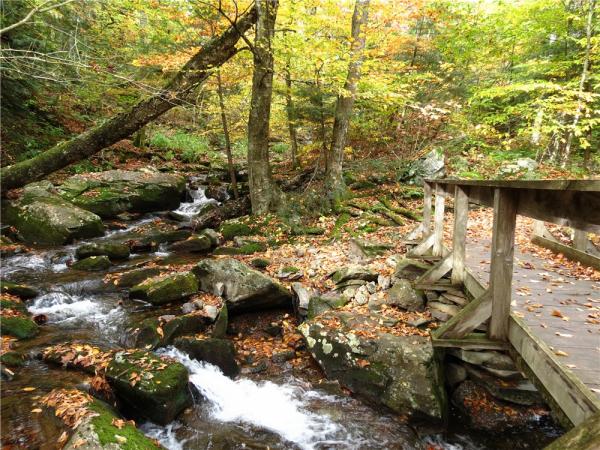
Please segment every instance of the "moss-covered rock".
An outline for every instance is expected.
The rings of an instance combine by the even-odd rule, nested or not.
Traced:
[[[430,338],[417,335],[398,336],[387,330],[387,322],[377,315],[333,310],[324,313],[302,324],[299,328],[312,355],[325,372],[328,378],[335,379],[354,393],[374,403],[381,404],[399,413],[436,419],[441,419],[445,416],[447,403],[441,368],[435,356]],[[356,333],[363,330],[367,333]]]
[[[204,361],[217,366],[226,376],[233,377],[239,375],[239,368],[235,358],[235,348],[233,344],[230,340],[213,338],[198,339],[194,337],[181,337],[174,340],[174,346],[188,354],[193,358],[200,361]]]
[[[13,336],[19,339],[26,339],[31,338],[37,335],[39,331],[39,328],[35,322],[28,317],[23,315],[7,316],[2,315],[0,318],[0,326],[1,334]]]
[[[192,272],[186,273],[179,273],[171,275],[157,277],[148,279],[141,283],[131,288],[129,293],[130,297],[144,300],[156,305],[163,304],[189,297],[198,291],[198,282]]]
[[[246,236],[254,234],[251,228],[247,225],[239,222],[231,221],[227,221],[222,224],[220,228],[220,232],[225,240],[231,240],[235,237],[240,236]]]
[[[170,250],[174,251],[183,252],[204,253],[208,252],[213,248],[213,244],[209,236],[202,234],[198,235],[193,235],[186,239],[181,241],[176,242],[170,246]]]
[[[191,313],[179,316],[162,316],[159,318],[151,318],[145,319],[131,328],[127,330],[123,338],[122,342],[125,347],[129,347],[153,349],[171,344],[176,337],[188,334],[192,334],[201,332],[205,330],[210,320],[198,313]]]
[[[258,269],[264,269],[269,266],[270,262],[268,259],[262,258],[256,258],[251,261],[251,265],[254,267]]]
[[[161,270],[159,267],[140,267],[142,268],[133,269],[122,273],[118,279],[116,285],[123,287],[131,287],[136,285],[140,283],[149,278],[155,277],[161,274]]]
[[[254,311],[266,308],[285,307],[292,308],[292,297],[290,292],[282,286],[263,274],[234,259],[227,258],[225,259],[205,259],[199,262],[192,270],[198,280],[200,287],[203,291],[222,296],[226,301],[229,312]]]
[[[76,175],[66,180],[60,187],[60,195],[74,204],[82,208],[104,217],[113,217],[125,211],[138,212],[144,212],[173,209],[178,206],[185,192],[185,179],[178,175],[154,172],[114,170],[104,172]]]
[[[212,337],[221,339],[226,337],[228,326],[228,312],[227,305],[223,304],[220,311],[218,316],[214,324],[212,332]]]
[[[310,298],[308,305],[307,317],[309,320],[314,318],[327,311],[334,309],[340,308],[349,302],[349,299],[344,297],[326,297],[314,296]]]
[[[259,252],[263,252],[267,250],[267,247],[264,243],[252,241],[253,242],[246,242],[238,247],[221,247],[217,249],[214,253],[216,255],[246,255],[253,254]]]
[[[158,424],[164,425],[174,420],[181,411],[191,404],[191,397],[188,385],[188,373],[186,367],[174,360],[162,358],[144,351],[124,351],[116,353],[106,370],[106,377],[117,398],[138,414],[149,419]]]
[[[99,256],[91,256],[80,260],[72,264],[71,268],[76,270],[89,271],[104,271],[109,269],[111,265],[110,259],[104,255]]]
[[[0,355],[0,363],[9,366],[14,367],[18,367],[24,364],[24,358],[22,354],[18,352],[12,351],[8,351]]]
[[[99,216],[79,207],[75,206],[62,198],[49,192],[50,185],[33,184],[25,187],[21,196],[18,200],[6,201],[2,202],[3,222],[16,228],[20,237],[27,243],[55,245],[60,245],[72,242],[74,239],[95,237],[104,234],[104,226]]]
[[[22,284],[15,283],[3,280],[0,280],[0,292],[16,296],[22,299],[30,299],[35,297],[39,294],[38,290],[30,286]]]
[[[378,274],[370,270],[360,266],[350,266],[337,270],[331,274],[331,279],[337,284],[352,280],[376,281],[378,277]]]
[[[13,296],[4,295],[0,297],[0,307],[2,310],[9,309],[15,310],[15,311],[26,314],[27,313],[27,309],[24,303],[17,298]]]
[[[129,246],[123,243],[101,242],[96,243],[91,243],[85,244],[77,248],[75,254],[77,259],[84,259],[93,256],[106,256],[112,260],[121,260],[128,259],[130,255],[130,251]]]
[[[192,234],[190,230],[182,229],[163,230],[157,229],[159,230],[151,230],[144,235],[129,241],[131,251],[136,253],[143,252],[153,251],[157,250],[160,244],[170,244],[179,241],[187,240]]]
[[[600,448],[600,411],[575,427],[559,438],[554,441],[543,450],[563,450],[567,449],[572,450],[594,450]]]

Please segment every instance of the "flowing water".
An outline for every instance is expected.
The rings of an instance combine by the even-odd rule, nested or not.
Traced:
[[[181,414],[178,420],[164,427],[149,423],[141,423],[142,430],[148,435],[157,439],[168,449],[368,449],[433,448],[456,449],[501,448],[536,448],[536,436],[518,439],[526,445],[517,446],[513,435],[491,437],[462,429],[442,436],[433,434],[421,436],[397,418],[326,387],[314,386],[290,372],[268,379],[255,374],[252,378],[241,376],[234,380],[223,375],[216,367],[193,360],[173,347],[157,351],[175,358],[188,367],[191,382],[200,394],[193,407]],[[47,345],[78,340],[107,348],[115,348],[128,325],[147,316],[164,314],[165,310],[153,310],[146,305],[127,299],[125,293],[103,280],[105,274],[79,272],[68,269],[67,262],[72,259],[77,244],[56,248],[38,249],[29,253],[6,258],[2,261],[1,274],[3,279],[29,284],[39,289],[41,294],[27,304],[31,314],[45,314],[49,320],[38,337],[19,343],[18,350],[34,355]],[[55,388],[86,387],[87,377],[83,374],[49,366],[32,357],[16,373],[14,380],[2,382],[1,424],[3,449],[20,448],[53,449],[64,428],[51,414],[31,412],[38,406],[36,399]],[[112,267],[110,272],[119,272],[150,260],[163,264],[197,261],[196,255],[172,255],[162,246],[154,254],[134,255],[128,260]],[[191,190],[190,201],[181,205],[176,212],[190,219],[214,200],[206,199],[203,188]],[[87,242],[125,238],[139,227],[156,220],[157,215],[146,215],[129,224],[126,228],[109,232],[104,236]]]

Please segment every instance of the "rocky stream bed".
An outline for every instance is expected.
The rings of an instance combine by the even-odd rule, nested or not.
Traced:
[[[332,275],[336,288],[330,292],[316,292],[294,281],[293,267],[277,281],[266,274],[258,257],[251,266],[234,257],[262,249],[262,243],[244,238],[244,226],[233,223],[216,230],[195,228],[193,219],[229,200],[225,184],[206,197],[204,178],[140,172],[113,171],[73,177],[57,188],[46,183],[27,186],[21,196],[2,205],[5,230],[2,264],[2,448],[127,448],[210,449],[264,448],[339,449],[398,448],[416,449],[541,448],[561,433],[538,396],[528,387],[515,391],[509,381],[499,382],[491,374],[525,383],[503,355],[451,354],[445,362],[436,357],[430,342],[428,324],[435,322],[425,305],[424,296],[410,288],[410,271],[403,267],[405,277],[391,280],[363,267],[345,267]],[[450,302],[438,298],[437,320],[452,309]],[[237,244],[223,247],[223,238]],[[262,356],[253,350],[269,347]],[[468,399],[480,398],[477,405]]]

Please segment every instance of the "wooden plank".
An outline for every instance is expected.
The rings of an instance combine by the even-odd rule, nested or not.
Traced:
[[[541,384],[543,388],[553,399],[570,421],[576,426],[600,411],[600,400],[575,376],[561,364],[547,345],[536,337],[522,320],[511,314],[509,321],[509,341],[523,360],[534,377],[533,381]]]
[[[466,239],[468,219],[468,194],[465,188],[460,186],[456,186],[454,208],[453,248],[452,251],[453,258],[451,280],[453,285],[460,285],[464,283],[465,277],[465,265],[466,243]]]
[[[491,294],[487,290],[483,295],[468,304],[456,315],[439,328],[433,332],[434,337],[441,339],[458,339],[462,338],[474,330],[490,317],[492,310]]]
[[[447,255],[440,261],[428,270],[415,281],[415,285],[426,284],[434,284],[448,273],[452,268],[452,263],[453,259],[451,253]]]
[[[465,291],[471,299],[475,299],[481,296],[486,292],[487,288],[481,284],[477,278],[469,268],[466,268],[465,273],[465,278],[464,285]]]
[[[542,236],[534,235],[531,240],[532,243],[551,250],[555,253],[561,253],[568,258],[574,261],[577,261],[587,266],[595,268],[596,270],[600,270],[600,258],[568,246],[558,242],[553,241]]]
[[[419,256],[424,254],[432,247],[434,240],[434,234],[432,233],[425,237],[425,239],[418,245],[409,252],[407,254],[408,257],[413,256]]]
[[[440,179],[432,180],[428,179],[424,181],[431,183],[435,182],[444,185],[453,186],[457,185],[466,186],[474,186],[494,188],[515,188],[524,189],[547,190],[580,191],[600,192],[600,180],[454,180]]]
[[[444,223],[445,201],[445,194],[442,188],[436,185],[435,207],[434,216],[434,229],[433,234],[435,238],[433,244],[432,254],[435,256],[443,256],[443,239]]]
[[[512,191],[504,189],[496,189],[494,197],[494,212],[491,257],[490,282],[490,292],[492,300],[492,312],[488,334],[488,338],[505,341],[508,336],[508,326],[512,289],[512,280],[517,204]]]
[[[490,340],[480,333],[473,333],[473,334],[465,336],[465,338],[458,339],[432,338],[432,346],[438,348],[461,348],[467,350],[507,350],[509,346],[508,342],[494,341]]]
[[[423,237],[429,235],[431,230],[431,224],[432,202],[432,188],[430,183],[424,183],[424,201],[423,216],[422,225]]]
[[[577,250],[584,252],[587,252],[588,244],[587,234],[584,230],[573,229],[573,247]]]

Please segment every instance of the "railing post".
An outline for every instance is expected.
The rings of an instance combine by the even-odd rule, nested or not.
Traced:
[[[494,213],[491,258],[491,265],[489,289],[492,297],[492,312],[488,333],[489,339],[507,340],[508,334],[512,285],[512,279],[517,202],[511,190],[496,188],[494,192]]]
[[[587,238],[587,233],[584,231],[578,229],[574,229],[573,232],[573,248],[574,248],[583,252],[587,252],[588,241]]]
[[[423,238],[429,235],[431,231],[431,223],[432,201],[432,188],[430,184],[424,181],[424,200],[423,215],[422,226]]]
[[[442,256],[443,252],[443,236],[444,218],[445,198],[445,194],[442,186],[436,183],[436,189],[434,219],[434,240],[432,252],[432,256]]]
[[[451,281],[453,285],[460,285],[464,282],[465,276],[465,261],[466,239],[468,216],[468,195],[466,191],[467,188],[457,185],[455,189],[454,204],[454,217],[453,240],[452,258],[453,258],[452,266]]]

